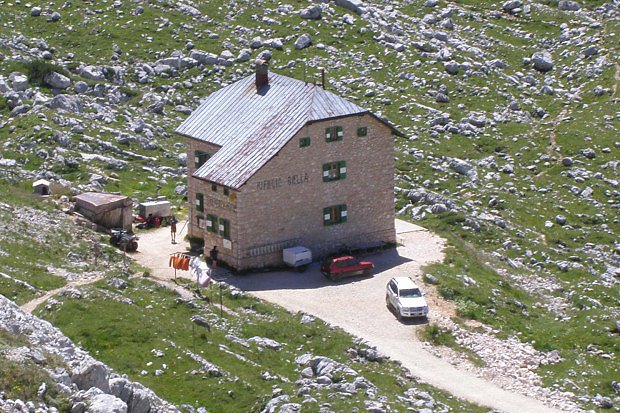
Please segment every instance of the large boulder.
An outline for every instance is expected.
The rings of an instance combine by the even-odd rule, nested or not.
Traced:
[[[85,78],[93,80],[104,80],[105,78],[104,71],[103,73],[103,68],[98,66],[84,66],[80,71],[80,75]]]
[[[218,60],[218,56],[212,53],[209,53],[198,50],[192,50],[189,55],[189,57],[195,60],[200,64],[205,65],[213,65],[217,64]]]
[[[553,65],[552,55],[548,52],[544,51],[542,52],[537,52],[533,54],[531,59],[534,65],[534,69],[535,69],[541,72],[547,72],[552,70],[554,66]]]
[[[84,360],[77,368],[73,370],[71,377],[72,382],[76,384],[79,389],[83,390],[87,390],[93,387],[100,389],[105,393],[110,393],[110,388],[108,380],[109,372],[108,368],[101,362],[89,360]]]
[[[124,378],[117,377],[109,380],[110,388],[110,394],[125,402],[128,408],[128,413],[148,413],[151,408],[151,403],[149,399],[149,392],[138,383],[133,383]]]
[[[83,113],[83,107],[80,99],[76,96],[64,94],[61,94],[54,97],[51,101],[47,103],[47,106],[52,109],[56,109],[65,111],[71,113]]]
[[[12,92],[12,90],[11,86],[7,83],[6,79],[0,76],[0,94],[3,94],[7,93]]]
[[[558,6],[559,9],[565,11],[577,11],[581,8],[580,7],[579,3],[575,1],[559,1]]]
[[[502,7],[504,11],[509,12],[507,13],[512,13],[517,9],[521,8],[523,6],[523,2],[520,0],[511,0],[504,2]]]
[[[444,67],[447,73],[451,75],[457,75],[459,71],[459,65],[455,61],[451,61],[444,64]]]
[[[356,14],[361,15],[364,13],[364,2],[360,0],[336,0],[335,2],[337,6],[339,6],[356,13]]]
[[[148,413],[151,409],[151,402],[149,399],[149,394],[147,390],[143,388],[135,387],[131,398],[129,402],[129,413]]]
[[[118,398],[109,394],[100,394],[93,397],[90,402],[90,405],[87,410],[87,413],[127,413],[127,404]]]
[[[44,82],[53,88],[62,89],[66,89],[71,85],[71,80],[67,77],[59,73],[55,72],[49,72],[44,78]]]
[[[306,19],[318,20],[321,19],[321,9],[319,5],[312,5],[300,11],[300,17]]]
[[[459,174],[466,176],[473,180],[477,180],[477,173],[475,167],[463,160],[456,158],[452,158],[449,163],[449,167]]]
[[[310,35],[306,33],[300,36],[295,42],[295,49],[300,50],[308,47],[312,44],[312,40]]]
[[[29,82],[27,76],[24,75],[20,73],[12,73],[9,78],[12,82],[12,86],[15,91],[23,91],[27,90]]]

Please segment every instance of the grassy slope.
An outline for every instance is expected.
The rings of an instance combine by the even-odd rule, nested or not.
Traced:
[[[199,23],[157,1],[147,3],[143,16],[132,16],[133,4],[125,4],[117,9],[100,6],[104,13],[91,13],[85,21],[76,7],[63,11],[63,24],[32,24],[25,6],[6,5],[4,21],[15,20],[15,27],[30,37],[44,37],[62,58],[74,52],[76,61],[108,64],[114,43],[124,51],[120,61],[155,61],[155,51],[184,50],[186,38],[191,38],[198,49],[219,53],[227,40],[238,49],[236,24],[251,29],[241,37],[283,37],[309,31],[315,44],[324,43],[337,58],[328,60],[324,49],[295,50],[289,41],[283,51],[274,51],[273,70],[300,78],[304,78],[303,58],[311,61],[307,70],[309,79],[318,74],[317,66],[327,66],[330,88],[387,117],[415,139],[398,139],[398,174],[412,177],[411,182],[398,179],[398,188],[416,187],[429,178],[431,190],[458,195],[459,206],[470,202],[467,214],[425,218],[420,222],[450,239],[449,260],[428,270],[440,278],[440,291],[459,302],[460,316],[480,319],[507,335],[516,334],[545,351],[557,349],[565,360],[557,366],[541,368],[547,384],[584,394],[613,394],[609,383],[618,376],[618,363],[585,351],[589,343],[609,354],[618,354],[617,336],[611,332],[620,300],[617,290],[601,285],[599,275],[605,268],[601,260],[591,260],[586,243],[603,245],[602,254],[611,257],[618,237],[617,191],[595,178],[579,183],[567,176],[567,170],[558,161],[568,155],[589,169],[615,180],[618,174],[600,167],[619,158],[615,144],[620,123],[615,97],[607,94],[597,97],[591,92],[597,84],[612,89],[619,47],[610,34],[618,33],[620,23],[614,19],[601,19],[602,28],[587,26],[588,20],[576,14],[560,12],[548,2],[533,2],[533,14],[515,17],[492,18],[490,12],[499,9],[497,1],[450,1],[461,10],[451,16],[462,39],[475,46],[479,37],[493,40],[493,47],[483,50],[489,60],[496,57],[509,63],[502,76],[497,72],[469,77],[445,75],[442,63],[420,55],[408,60],[371,39],[379,33],[360,19],[352,25],[329,21],[302,21],[296,16],[277,13],[275,2],[261,1],[261,13],[277,21],[270,26],[254,17],[258,10],[239,1],[236,13],[216,2],[196,3],[208,20]],[[549,115],[540,120],[509,115],[511,121],[498,123],[476,138],[449,134],[432,137],[427,128],[428,114],[410,101],[436,108],[457,120],[470,113],[504,112],[510,99],[515,98],[526,112],[542,106]],[[540,86],[533,90],[509,84],[505,77],[528,71],[522,60],[560,36],[560,24],[581,31],[579,44],[555,44],[554,97],[535,92],[549,76],[532,72]],[[456,174],[435,168],[448,156],[477,160],[493,155],[500,166],[513,159],[515,175],[502,174],[475,187]],[[555,280],[562,289],[551,294],[568,297],[567,317],[561,321],[539,304],[548,301],[543,295],[528,293],[496,273],[496,269]],[[112,180],[108,189],[151,195],[160,186],[160,192],[169,196],[179,179],[151,180],[142,169],[149,162],[132,162],[127,170],[115,172],[121,181]],[[32,131],[38,120],[34,114],[13,120],[18,132],[10,134],[5,127],[0,130],[0,140],[11,140],[6,156],[29,160],[27,168],[34,170],[42,164],[41,159],[22,151],[14,138],[52,143],[51,130]],[[245,63],[223,72],[203,73],[194,68],[173,79],[157,79],[152,86],[165,87],[181,80],[203,76],[203,81],[192,86],[193,102],[233,78],[236,69],[249,73]],[[611,64],[594,79],[586,77],[585,65],[576,61],[592,36],[599,34],[601,53]],[[508,221],[506,230],[488,224],[477,234],[463,227],[463,217],[490,210]],[[144,150],[132,143],[129,149],[158,159],[161,164],[173,167],[176,138],[170,135],[157,150]],[[106,171],[104,166],[92,162],[74,171],[58,170],[80,183],[92,172]],[[428,12],[420,0],[399,6],[403,15],[421,19]],[[145,119],[161,126],[169,135],[183,117],[172,115],[164,123],[156,115],[146,114]],[[128,85],[139,94],[119,107],[136,117],[141,85]],[[378,84],[376,97],[363,97],[366,87],[362,81],[342,82],[352,77],[369,79]],[[433,93],[441,83],[449,87],[450,103],[436,105]],[[583,266],[564,273],[556,269],[555,261],[577,258]],[[506,258],[540,262],[541,269],[507,267]],[[545,227],[558,214],[566,215],[571,228]],[[582,190],[588,186],[594,190],[591,201],[572,194],[571,186]],[[465,287],[455,276],[464,273],[478,280],[478,287]],[[595,147],[597,156],[592,161],[580,155],[580,149]],[[129,126],[123,118],[113,119],[106,125],[121,129]],[[95,125],[90,125],[87,133],[112,140]],[[411,73],[427,83],[399,79],[399,73]],[[468,51],[454,56],[459,62],[473,58]],[[495,208],[485,206],[493,196],[500,201]],[[189,93],[183,85],[170,99]],[[603,1],[584,2],[589,9],[600,6]],[[291,61],[297,62],[292,68],[274,69]],[[575,87],[581,91],[577,99],[568,96]],[[515,246],[511,250],[499,247],[508,240]],[[525,313],[514,304],[515,300],[528,306]],[[405,153],[417,151],[423,154],[422,160]],[[5,26],[0,33],[9,36],[13,29]],[[54,129],[69,133],[69,128],[50,125]],[[608,309],[597,308],[592,299],[604,304]],[[208,38],[211,31],[220,34],[220,39]],[[407,203],[399,193],[398,208]],[[341,17],[345,11],[335,8],[336,17]],[[306,2],[290,2],[297,9]],[[73,134],[76,144],[84,138]],[[97,39],[91,42],[78,41],[83,38]],[[508,192],[510,186],[516,187],[517,193]],[[11,66],[0,69],[7,75]],[[388,97],[392,104],[379,103]],[[479,93],[485,85],[490,91]]]
[[[101,282],[85,289],[87,298],[78,300],[62,298],[62,303],[48,309],[38,309],[37,314],[55,324],[77,343],[113,368],[146,385],[171,402],[207,407],[209,411],[261,411],[276,387],[291,395],[291,402],[302,402],[306,397],[298,392],[301,367],[294,362],[297,356],[307,353],[329,357],[354,369],[357,375],[341,375],[341,380],[351,382],[359,374],[377,386],[376,394],[393,406],[401,405],[397,397],[413,386],[432,392],[433,397],[459,411],[478,411],[474,406],[463,403],[405,377],[404,372],[393,362],[362,362],[351,360],[347,355],[347,349],[357,347],[352,337],[317,320],[301,325],[299,314],[292,314],[248,296],[233,298],[226,288],[223,292],[223,303],[233,314],[227,310],[221,317],[218,306],[199,302],[198,308],[178,301],[175,294],[146,280],[132,280],[126,290],[118,291]],[[328,391],[319,389],[310,393],[317,400],[305,405],[309,411],[318,411],[321,405],[330,405],[333,411],[353,411],[364,408],[364,400],[369,399],[363,389],[348,397],[328,397]],[[228,339],[228,334],[244,339],[256,336],[269,338],[285,344],[280,350],[262,349],[251,343],[248,347]],[[198,354],[224,371],[222,377],[210,377],[187,353]],[[211,331],[193,325],[189,318],[198,314],[210,322]],[[134,304],[123,303],[118,298],[130,298]],[[217,287],[212,287],[214,291],[206,293],[217,298]],[[155,357],[154,350],[163,351],[162,357]],[[265,379],[265,373],[276,378],[272,380]],[[159,375],[154,374],[157,369],[164,371]]]

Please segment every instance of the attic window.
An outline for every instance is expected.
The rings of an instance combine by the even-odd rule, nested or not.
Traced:
[[[326,142],[339,141],[343,139],[343,128],[340,126],[334,126],[326,128],[325,132],[325,136]]]
[[[362,137],[367,136],[367,127],[359,127],[357,130],[357,135],[358,137]]]
[[[195,154],[195,168],[197,169],[201,167],[210,157],[210,154],[207,153],[196,149]]]
[[[216,184],[212,184],[211,186],[211,190],[214,192],[217,192],[217,186]]]
[[[302,137],[304,138],[300,138],[300,140],[299,144],[300,148],[306,147],[310,146],[311,142],[311,138],[309,137]]]

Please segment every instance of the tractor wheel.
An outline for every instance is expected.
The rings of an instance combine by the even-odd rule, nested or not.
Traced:
[[[128,243],[126,251],[129,252],[133,252],[137,251],[138,247],[138,245],[137,241],[133,240]]]

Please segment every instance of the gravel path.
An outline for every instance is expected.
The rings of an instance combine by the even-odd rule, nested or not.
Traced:
[[[401,221],[397,221],[397,230],[405,245],[398,248],[368,255],[376,265],[376,272],[373,277],[347,279],[337,283],[330,282],[320,274],[319,265],[315,262],[306,272],[282,271],[227,277],[226,282],[294,312],[298,311],[314,315],[363,339],[394,360],[398,360],[417,377],[460,398],[504,412],[559,412],[535,400],[507,391],[467,371],[461,370],[429,352],[417,338],[416,331],[423,323],[419,321],[397,321],[394,315],[385,306],[385,285],[390,278],[396,275],[410,275],[421,284],[421,266],[443,260],[444,240],[424,229]],[[173,253],[187,250],[187,243],[171,244],[169,228],[160,228],[140,235],[140,248],[132,257],[152,271],[152,277],[160,281],[173,280],[175,271],[168,266],[168,256]],[[429,318],[444,316],[451,308],[432,294],[427,296],[431,310]],[[177,277],[189,278],[189,272],[177,270]],[[215,277],[224,275],[226,270],[218,269]],[[181,241],[184,235],[179,233],[176,238]],[[175,283],[169,282],[171,287],[175,287]]]

